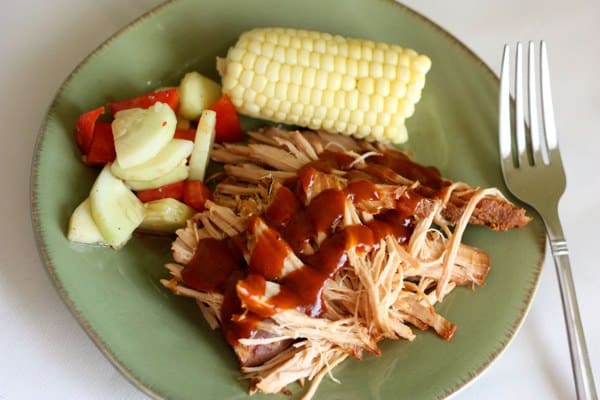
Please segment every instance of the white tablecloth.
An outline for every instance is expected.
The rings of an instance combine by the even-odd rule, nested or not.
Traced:
[[[34,245],[29,213],[29,173],[33,146],[42,117],[61,82],[79,61],[116,30],[160,2],[156,0],[51,0],[1,0],[0,5],[0,45],[1,119],[6,124],[0,131],[1,210],[0,293],[0,399],[144,399],[144,395],[117,372],[92,343],[63,304],[41,264]],[[428,1],[409,0],[408,4],[446,28],[469,46],[497,71],[504,42],[544,38],[549,46],[555,104],[563,158],[568,178],[568,188],[560,208],[572,256],[571,260],[589,347],[598,382],[600,378],[600,320],[598,316],[600,276],[597,252],[600,242],[596,229],[600,226],[600,188],[598,152],[600,148],[600,80],[597,73],[600,62],[600,2],[593,0],[550,1],[544,0],[485,2],[476,0]],[[522,329],[508,349],[480,378],[456,397],[463,399],[499,399],[512,398],[565,399],[574,397],[569,355],[553,264],[547,260],[531,311]]]

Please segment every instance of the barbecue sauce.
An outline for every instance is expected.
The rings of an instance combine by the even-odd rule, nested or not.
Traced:
[[[359,256],[378,248],[381,240],[390,236],[400,244],[407,244],[414,229],[414,216],[420,201],[425,197],[438,197],[448,185],[436,168],[420,166],[401,154],[384,153],[367,158],[366,163],[360,170],[352,169],[354,158],[340,152],[324,151],[318,160],[308,164],[299,171],[299,178],[290,180],[277,188],[272,202],[262,216],[250,217],[248,231],[235,237],[222,239],[201,239],[192,259],[182,272],[182,281],[193,289],[224,294],[224,300],[221,310],[222,329],[228,342],[233,345],[241,338],[252,337],[261,321],[285,309],[295,309],[313,317],[323,314],[322,292],[326,281],[348,262],[348,252],[353,249]],[[375,183],[391,184],[396,174],[421,182],[425,188],[418,191],[406,191],[398,195],[392,208],[380,210],[371,220],[363,225],[344,225],[346,203],[351,201],[359,210],[361,204],[381,200],[381,195]],[[350,181],[343,190],[331,189],[323,190],[304,206],[303,190],[310,189],[317,171],[329,173],[335,170],[352,171],[346,175]]]

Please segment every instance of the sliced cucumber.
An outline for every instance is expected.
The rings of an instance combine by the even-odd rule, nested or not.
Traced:
[[[86,198],[74,211],[70,219],[69,224],[67,237],[69,241],[88,244],[107,244],[92,217],[89,198]]]
[[[194,146],[193,142],[181,139],[172,139],[167,144],[160,152],[150,159],[143,163],[129,168],[125,168],[117,161],[112,164],[111,171],[115,176],[124,180],[141,180],[145,181],[157,179],[167,174],[184,161],[191,153]]]
[[[94,184],[91,190],[90,197],[90,209],[92,217],[105,241],[114,248],[120,248],[129,240],[133,231],[137,228],[144,218],[144,208],[142,203],[128,187],[119,179],[114,176],[111,172],[110,164],[107,164],[101,172]]]
[[[177,121],[175,113],[168,105],[159,102],[147,109],[136,108],[122,111],[116,113],[112,126],[115,143],[116,159],[120,166],[127,168],[142,164],[156,156],[169,142],[173,137],[176,129]]]
[[[179,100],[180,98],[179,113],[185,118],[191,120],[195,120],[199,118],[202,111],[214,104],[221,96],[221,88],[219,84],[197,72],[193,71],[186,74],[180,82],[179,91]]]
[[[139,228],[144,231],[156,233],[174,233],[177,229],[185,227],[186,221],[192,217],[196,212],[195,210],[180,201],[170,198],[163,198],[165,199],[156,200],[144,203],[144,218]]]
[[[166,185],[185,180],[189,177],[189,167],[186,165],[179,165],[166,174],[158,178],[151,180],[129,180],[125,181],[126,185],[130,187],[133,190],[143,190],[154,189]]]
[[[216,113],[211,110],[204,110],[199,121],[196,133],[194,145],[190,159],[189,165],[190,167],[189,178],[193,180],[204,180],[206,169],[210,160],[210,155],[214,142],[215,137]]]

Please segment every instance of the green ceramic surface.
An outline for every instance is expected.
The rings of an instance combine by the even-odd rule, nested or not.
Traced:
[[[65,237],[68,219],[75,207],[86,197],[99,170],[82,166],[72,133],[78,114],[114,99],[125,98],[162,86],[176,84],[185,72],[194,68],[216,79],[215,56],[222,56],[242,31],[258,26],[285,26],[319,30],[343,35],[396,43],[429,55],[433,62],[421,102],[408,124],[411,148],[419,161],[438,166],[446,177],[479,186],[495,186],[506,191],[501,179],[496,139],[498,80],[483,62],[445,31],[418,14],[389,0],[347,0],[343,2],[316,0],[288,1],[274,0],[174,0],[140,18],[95,51],[68,77],[50,108],[36,147],[32,171],[32,215],[41,257],[66,304],[101,350],[138,387],[154,397],[174,399],[240,399],[248,397],[234,357],[219,333],[210,330],[192,301],[172,295],[157,282],[167,275],[161,264],[170,259],[169,238],[136,237],[121,251],[71,244]],[[485,286],[473,291],[466,287],[454,291],[437,309],[459,328],[449,344],[430,332],[418,332],[414,342],[382,342],[382,356],[347,361],[334,370],[341,386],[325,378],[316,396],[320,399],[439,399],[454,393],[483,371],[507,345],[524,319],[537,284],[544,250],[544,233],[538,219],[524,229],[499,234],[479,227],[469,227],[463,241],[488,251],[494,264]],[[289,386],[297,398],[303,390],[295,384]],[[270,398],[289,399],[282,394]]]

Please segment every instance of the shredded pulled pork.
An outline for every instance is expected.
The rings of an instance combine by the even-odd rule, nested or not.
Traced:
[[[288,383],[311,381],[304,398],[311,398],[324,376],[347,357],[362,358],[364,353],[379,355],[378,342],[384,339],[415,339],[413,329],[426,330],[431,328],[443,339],[450,341],[457,327],[435,311],[434,306],[456,287],[482,285],[490,268],[490,258],[485,252],[460,242],[467,224],[480,224],[496,230],[504,230],[524,226],[530,219],[494,189],[480,189],[443,179],[435,168],[419,166],[398,149],[327,133],[310,131],[288,131],[276,126],[249,133],[250,144],[218,144],[212,154],[213,161],[224,163],[224,173],[214,191],[214,202],[207,202],[205,211],[196,215],[179,231],[172,247],[175,263],[165,265],[172,277],[160,281],[175,294],[194,298],[211,328],[220,328],[238,356],[244,376],[251,381],[250,392],[274,393],[284,391]]]

